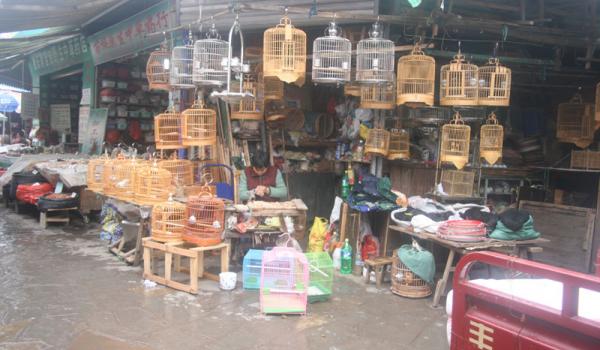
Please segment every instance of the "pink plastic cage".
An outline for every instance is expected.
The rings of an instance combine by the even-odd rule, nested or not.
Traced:
[[[270,251],[266,251],[263,256],[261,269],[260,300],[261,312],[268,314],[306,314],[309,280],[308,262],[304,254],[291,248],[275,247]]]

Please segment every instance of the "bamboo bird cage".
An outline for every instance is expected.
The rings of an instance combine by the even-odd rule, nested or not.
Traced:
[[[178,149],[182,148],[181,129],[182,124],[181,120],[182,118],[180,114],[170,110],[157,115],[154,120],[154,129],[156,148],[159,149]]]
[[[391,272],[391,289],[392,293],[409,298],[425,298],[432,294],[431,286],[424,280],[419,277],[415,274],[404,264],[400,260],[397,253],[394,251]]]
[[[208,193],[203,193],[197,196],[192,196],[188,198],[185,214],[186,221],[182,240],[202,246],[211,246],[221,243],[221,234],[224,228],[224,204],[223,200],[215,197]]]
[[[244,75],[244,76],[243,86],[242,90],[251,94],[254,97],[245,97],[234,103],[230,103],[231,119],[236,120],[247,120],[262,121],[264,118],[264,105],[263,92],[259,88],[259,82],[248,74]]]
[[[87,188],[91,191],[99,193],[103,191],[103,187],[104,185],[103,180],[104,166],[108,167],[112,161],[107,154],[105,154],[98,158],[89,159],[87,168],[86,181]]]
[[[390,160],[402,159],[406,159],[410,158],[410,136],[408,131],[403,129],[395,129],[390,130],[389,143],[389,147],[387,157]]]
[[[557,116],[557,137],[558,141],[572,143],[582,148],[588,147],[593,141],[595,129],[594,117],[594,105],[589,103],[584,103],[580,94],[575,94],[573,98],[568,102],[559,104]]]
[[[440,153],[440,162],[451,163],[460,170],[468,163],[470,142],[470,127],[464,123],[459,112],[456,112],[451,122],[448,124],[443,125],[442,129]]]
[[[103,186],[104,194],[113,197],[123,200],[133,200],[135,189],[134,184],[136,171],[145,164],[145,162],[137,159],[118,159],[110,162],[109,166],[104,166],[103,181]]]
[[[178,159],[169,159],[158,161],[158,167],[162,169],[168,170],[172,176],[172,185],[178,188],[184,188],[182,187],[193,185],[194,181],[193,165],[192,161],[185,159]]]
[[[390,138],[390,134],[386,129],[372,128],[374,129],[369,129],[366,140],[365,145],[365,153],[369,154],[373,154],[382,156],[386,156],[388,153]]]
[[[390,40],[383,38],[383,29],[378,21],[374,23],[369,31],[369,38],[360,40],[357,45],[356,56],[356,81],[362,84],[375,84],[390,83],[394,81],[394,43]]]
[[[457,170],[443,169],[441,175],[441,181],[444,192],[448,195],[452,197],[472,197],[474,187],[475,173],[471,171],[461,171]]]
[[[361,85],[355,82],[350,82],[344,85],[344,95],[349,96],[360,97],[361,95]]]
[[[170,171],[158,167],[156,161],[153,165],[141,167],[135,171],[135,189],[134,202],[140,205],[154,205],[168,200],[169,194],[174,191],[172,184],[172,175]]]
[[[478,66],[466,62],[464,57],[459,50],[458,54],[454,58],[450,63],[441,67],[440,74],[440,105],[459,106],[473,106],[478,104]]]
[[[486,160],[491,165],[495,164],[502,156],[504,132],[503,130],[503,126],[499,124],[495,114],[492,112],[488,118],[486,124],[482,125],[480,129],[480,138],[479,149],[480,157]]]
[[[435,61],[433,57],[425,55],[419,46],[415,45],[410,55],[403,56],[399,58],[397,66],[396,102],[398,105],[405,104],[425,104],[431,106],[434,101],[435,79]]]
[[[303,85],[305,80],[306,64],[306,33],[292,25],[290,18],[286,14],[276,26],[268,29],[264,32],[263,51],[263,67],[265,76],[276,76],[281,80],[288,83],[293,83],[299,86]]]
[[[394,82],[387,84],[374,84],[362,85],[360,88],[360,108],[367,109],[381,109],[385,110],[394,109],[396,105],[394,100],[396,99]]]
[[[150,90],[164,90],[168,91],[170,89],[169,80],[169,70],[170,66],[171,52],[167,50],[166,45],[162,45],[160,48],[152,52],[149,56],[146,67],[146,75]]]
[[[222,40],[216,28],[215,23],[212,24],[206,35],[206,38],[198,40],[194,43],[193,54],[193,83],[203,86],[221,86],[227,83],[227,68],[221,63],[228,58],[229,50],[229,42]]]
[[[340,36],[341,31],[333,20],[325,31],[326,35],[315,39],[313,43],[312,80],[315,83],[328,84],[342,84],[350,81],[351,77],[351,62],[352,46],[350,40]]]
[[[151,236],[153,240],[161,242],[177,242],[182,241],[182,237],[185,221],[185,205],[174,201],[170,196],[168,201],[154,205],[152,209],[151,222]]]
[[[203,102],[199,101],[190,108],[183,111],[181,115],[182,131],[182,144],[185,146],[204,146],[215,145],[217,141],[217,120],[216,113],[213,109],[206,108]]]
[[[570,168],[596,169],[600,169],[600,151],[592,151],[588,149],[583,150],[571,150],[571,157]]]
[[[171,87],[175,87],[181,89],[191,89],[195,87],[193,80],[193,66],[194,50],[192,34],[190,30],[188,37],[188,43],[182,46],[175,46],[172,51],[170,66],[170,78],[169,80]]]
[[[500,64],[499,59],[494,57],[489,59],[487,64],[479,68],[478,73],[478,80],[479,84],[478,89],[478,104],[486,106],[508,106],[510,101],[511,83],[511,70],[508,68]]]

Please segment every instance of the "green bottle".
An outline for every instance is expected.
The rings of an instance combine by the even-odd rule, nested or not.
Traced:
[[[344,172],[344,176],[342,177],[341,186],[341,197],[346,200],[350,192],[350,189],[349,180],[346,172]]]
[[[345,242],[343,247],[341,251],[341,266],[340,273],[343,274],[351,274],[353,269],[352,268],[352,249],[350,245],[349,244],[348,239],[345,239]]]

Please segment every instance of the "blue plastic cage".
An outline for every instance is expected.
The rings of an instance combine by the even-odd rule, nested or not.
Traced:
[[[260,282],[262,261],[264,250],[250,249],[244,257],[243,262],[243,289],[260,289]]]

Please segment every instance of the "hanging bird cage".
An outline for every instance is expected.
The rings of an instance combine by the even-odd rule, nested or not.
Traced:
[[[246,97],[237,102],[230,105],[231,111],[231,119],[238,120],[251,120],[262,121],[264,114],[264,99],[263,101],[262,91],[260,91],[258,82],[249,75],[245,75],[243,83],[243,91],[251,94],[255,97]]]
[[[364,85],[360,87],[360,108],[367,109],[381,109],[385,110],[394,109],[396,105],[395,100],[396,97],[394,83],[390,83],[388,84],[374,84]]]
[[[168,201],[154,205],[152,209],[151,222],[151,237],[154,241],[165,242],[177,242],[181,241],[184,228],[185,218],[185,205],[177,202],[172,199],[172,197],[169,197]]]
[[[592,142],[594,137],[594,105],[589,103],[584,103],[580,94],[576,94],[569,102],[558,104],[557,127],[557,137],[558,141],[572,143],[582,148],[589,146]]]
[[[394,81],[394,43],[390,40],[383,38],[383,29],[377,20],[372,26],[369,32],[369,38],[360,40],[357,45],[356,56],[356,81],[362,84],[375,84],[390,83]]]
[[[479,68],[478,73],[478,80],[479,84],[478,91],[478,104],[488,106],[508,106],[510,101],[511,81],[511,70],[508,68],[500,64],[499,59],[494,57],[489,59],[487,64]]]
[[[388,151],[387,158],[391,160],[402,159],[406,159],[410,158],[410,136],[407,130],[401,129],[393,129],[390,131],[389,142],[389,147]]]
[[[134,202],[140,205],[154,205],[168,200],[170,193],[174,192],[174,189],[172,185],[172,175],[170,171],[159,168],[155,162],[152,166],[147,166],[137,169],[135,173],[135,191]]]
[[[217,121],[216,112],[213,110],[205,107],[203,102],[199,101],[190,108],[183,111],[181,115],[182,123],[182,144],[185,146],[202,146],[215,145],[217,140]]]
[[[462,169],[468,162],[470,142],[470,127],[464,124],[459,112],[456,112],[452,121],[448,124],[443,125],[442,129],[440,155],[440,162],[451,163],[458,169]]]
[[[193,56],[193,82],[198,85],[205,86],[221,86],[227,83],[227,72],[226,68],[223,64],[228,57],[229,43],[221,39],[214,22],[206,35],[206,38],[198,40],[194,43]]]
[[[431,286],[424,280],[419,277],[414,273],[400,260],[396,251],[394,250],[391,273],[391,289],[392,293],[409,298],[422,298],[427,297],[432,294]]]
[[[471,171],[463,171],[455,170],[443,169],[441,175],[441,181],[444,192],[449,196],[456,197],[469,197],[473,196],[474,181],[475,177],[475,173]]]
[[[183,159],[169,159],[165,160],[158,161],[158,167],[162,169],[168,170],[172,176],[172,184],[177,188],[181,188],[187,186],[193,185],[194,183],[193,163],[189,160]]]
[[[478,104],[478,66],[466,62],[464,57],[459,50],[458,54],[454,58],[450,63],[441,67],[440,74],[440,105],[473,106]]]
[[[281,19],[279,24],[266,30],[263,37],[263,53],[264,75],[278,77],[281,81],[302,86],[305,80],[307,47],[306,38],[306,33],[292,25],[286,9],[286,15]]]
[[[146,67],[146,75],[149,85],[149,90],[164,90],[168,91],[170,87],[169,82],[169,73],[171,54],[167,49],[166,45],[162,45],[160,48],[152,52],[149,56]]]
[[[171,87],[182,89],[191,89],[195,88],[193,77],[193,64],[194,50],[192,34],[190,30],[188,38],[188,43],[182,46],[175,46],[172,51],[170,70],[170,80],[169,80]]]
[[[193,196],[189,197],[186,207],[185,216],[186,221],[183,236],[183,240],[200,246],[210,246],[219,244],[221,241],[221,234],[224,229],[224,211],[225,209],[223,200],[215,197],[209,193],[205,192],[197,196]]]
[[[351,62],[352,46],[349,40],[340,36],[341,31],[333,20],[325,31],[326,36],[316,38],[313,44],[312,79],[313,83],[328,83],[339,84],[351,81]]]
[[[135,159],[118,159],[111,162],[110,166],[105,166],[103,176],[104,188],[104,194],[113,197],[124,200],[133,200],[135,189],[134,184],[136,171],[145,164],[143,161]]]
[[[403,56],[399,58],[397,68],[397,85],[396,83],[397,99],[396,101],[397,105],[418,103],[432,106],[434,101],[435,77],[435,61],[433,57],[425,55],[419,46],[415,45],[410,55]]]
[[[182,148],[181,131],[181,114],[169,110],[157,115],[154,120],[154,130],[156,146],[157,149],[178,149]]]
[[[388,153],[390,137],[390,133],[384,129],[372,128],[374,129],[369,129],[366,140],[365,145],[365,153],[383,156],[386,156]]]
[[[488,118],[486,124],[482,125],[480,131],[480,140],[479,149],[480,157],[483,158],[491,165],[495,164],[502,156],[504,132],[503,131],[503,126],[499,124],[495,114],[492,112]]]

